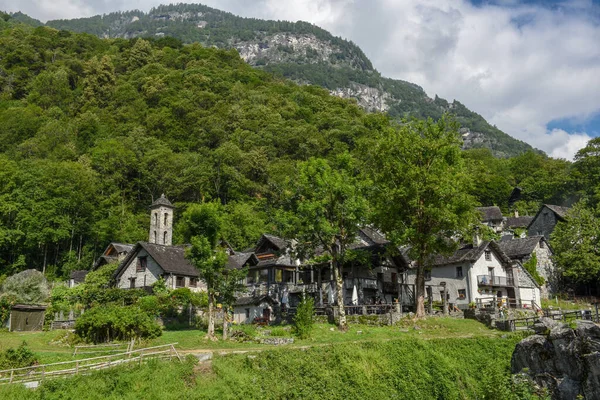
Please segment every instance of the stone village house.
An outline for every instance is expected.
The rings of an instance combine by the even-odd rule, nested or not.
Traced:
[[[544,279],[545,283],[540,287],[541,291],[541,298],[547,298],[558,291],[558,274],[554,267],[552,259],[553,253],[550,245],[544,236],[531,236],[523,238],[504,238],[498,243],[503,252],[512,260],[524,264],[533,258],[535,254],[536,263],[535,267],[538,274]]]
[[[569,211],[569,208],[555,205],[544,204],[535,216],[527,228],[528,236],[532,236],[543,235],[548,240],[550,240],[550,236],[558,222],[565,221],[567,212]]]
[[[485,304],[493,301],[502,302],[508,307],[539,307],[541,294],[539,286],[531,276],[518,261],[511,260],[495,241],[482,241],[476,240],[476,244],[464,244],[450,256],[436,256],[432,261],[431,270],[426,273],[426,287],[433,301],[442,301],[442,296],[446,295],[447,302],[452,308],[465,309],[470,303]],[[414,262],[407,259],[405,251],[406,281],[409,285],[414,285],[416,280],[416,266]]]
[[[173,212],[174,208],[167,198],[163,195],[150,206],[151,219],[148,242],[138,242],[127,254],[119,266],[115,273],[116,286],[123,289],[132,288],[149,288],[162,277],[165,281],[167,287],[172,289],[187,287],[194,291],[201,291],[206,289],[206,285],[199,278],[199,272],[185,257],[185,246],[172,246]]]

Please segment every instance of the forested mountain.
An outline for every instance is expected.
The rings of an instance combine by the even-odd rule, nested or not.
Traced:
[[[40,26],[36,28],[5,15],[0,18],[0,277],[31,267],[65,277],[71,269],[88,269],[97,255],[111,241],[130,243],[147,239],[149,220],[147,206],[163,192],[175,203],[177,216],[191,203],[217,199],[222,204],[228,241],[238,250],[254,243],[261,233],[272,231],[282,184],[294,172],[297,162],[313,157],[335,160],[346,152],[360,160],[359,144],[384,130],[395,129],[394,122],[383,113],[367,113],[354,102],[330,95],[327,90],[314,86],[302,86],[247,65],[235,50],[214,49],[197,44],[185,45],[173,38],[137,39],[108,39]],[[530,151],[510,159],[497,159],[486,148],[464,151],[473,181],[472,194],[484,205],[496,204],[509,211],[507,200],[514,186],[521,186],[524,200],[518,206],[520,214],[533,213],[542,202],[561,204],[571,195],[571,163]]]
[[[393,117],[415,116],[419,118],[430,117],[437,119],[446,111],[455,115],[463,128],[464,148],[488,147],[498,157],[512,156],[531,149],[529,145],[513,138],[486,122],[484,118],[468,109],[457,101],[449,102],[436,96],[434,100],[428,97],[421,87],[408,82],[382,77],[373,67],[370,61],[358,46],[351,42],[334,36],[317,26],[304,22],[269,21],[240,17],[199,4],[178,4],[153,8],[149,13],[138,11],[120,12],[80,19],[48,21],[47,26],[59,29],[89,33],[105,38],[163,37],[172,36],[186,43],[198,42],[206,46],[237,49],[243,59],[252,65],[275,73],[300,83],[315,84],[326,88],[335,95],[348,98],[355,98],[362,107],[370,111],[386,111]],[[26,18],[22,14],[17,16],[23,22]]]

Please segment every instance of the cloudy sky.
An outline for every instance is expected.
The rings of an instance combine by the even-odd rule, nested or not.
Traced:
[[[438,95],[449,100],[456,99],[481,115],[507,133],[545,151],[552,156],[570,159],[592,137],[600,136],[600,0],[562,1],[540,0],[228,0],[203,0],[204,4],[243,16],[260,18],[309,21],[358,44],[383,75],[417,83],[431,96]],[[115,11],[136,9],[147,11],[152,7],[169,1],[153,0],[0,0],[0,10],[21,11],[40,20],[83,17]]]

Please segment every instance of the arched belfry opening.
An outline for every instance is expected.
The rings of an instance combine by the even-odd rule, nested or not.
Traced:
[[[163,193],[160,198],[159,198],[150,205],[151,218],[150,225],[149,243],[172,246],[173,213],[174,207]]]

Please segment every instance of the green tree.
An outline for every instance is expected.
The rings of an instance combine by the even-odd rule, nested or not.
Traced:
[[[395,243],[409,246],[409,256],[417,262],[417,270],[415,295],[416,303],[416,318],[425,317],[424,299],[425,293],[425,272],[431,268],[431,262],[434,255],[451,253],[457,245],[453,238],[465,231],[475,222],[474,200],[470,194],[470,181],[460,151],[460,141],[456,124],[446,116],[435,122],[431,120],[410,122],[397,129],[384,130],[372,145],[370,152],[370,170],[375,182],[371,193],[376,223],[388,236]]]
[[[280,214],[279,218],[288,234],[299,242],[295,250],[304,259],[312,258],[319,249],[325,251],[333,269],[337,295],[337,304],[339,317],[338,326],[341,331],[347,329],[344,301],[344,291],[342,271],[347,255],[349,246],[355,241],[359,230],[367,220],[368,205],[362,191],[366,183],[358,177],[358,171],[352,158],[347,153],[338,157],[335,168],[327,160],[314,158],[299,164],[297,174],[290,179],[284,192],[285,201],[288,211]]]
[[[210,339],[214,339],[214,307],[219,288],[223,284],[228,254],[217,245],[221,239],[222,221],[220,204],[216,203],[193,204],[184,212],[182,226],[183,238],[191,243],[191,247],[186,250],[186,258],[198,269],[201,278],[206,283],[208,299],[208,330],[207,335]]]
[[[554,251],[554,261],[564,276],[571,278],[574,282],[587,283],[597,280],[600,276],[600,221],[597,210],[590,208],[583,200],[573,206],[567,214],[566,221],[558,223],[551,236],[551,244]]]
[[[223,340],[226,340],[228,336],[228,325],[230,321],[229,317],[233,310],[238,294],[243,292],[247,289],[244,280],[248,273],[248,268],[243,268],[241,269],[227,269],[222,272],[222,276],[219,280],[217,290],[218,294],[218,298],[223,308]]]

